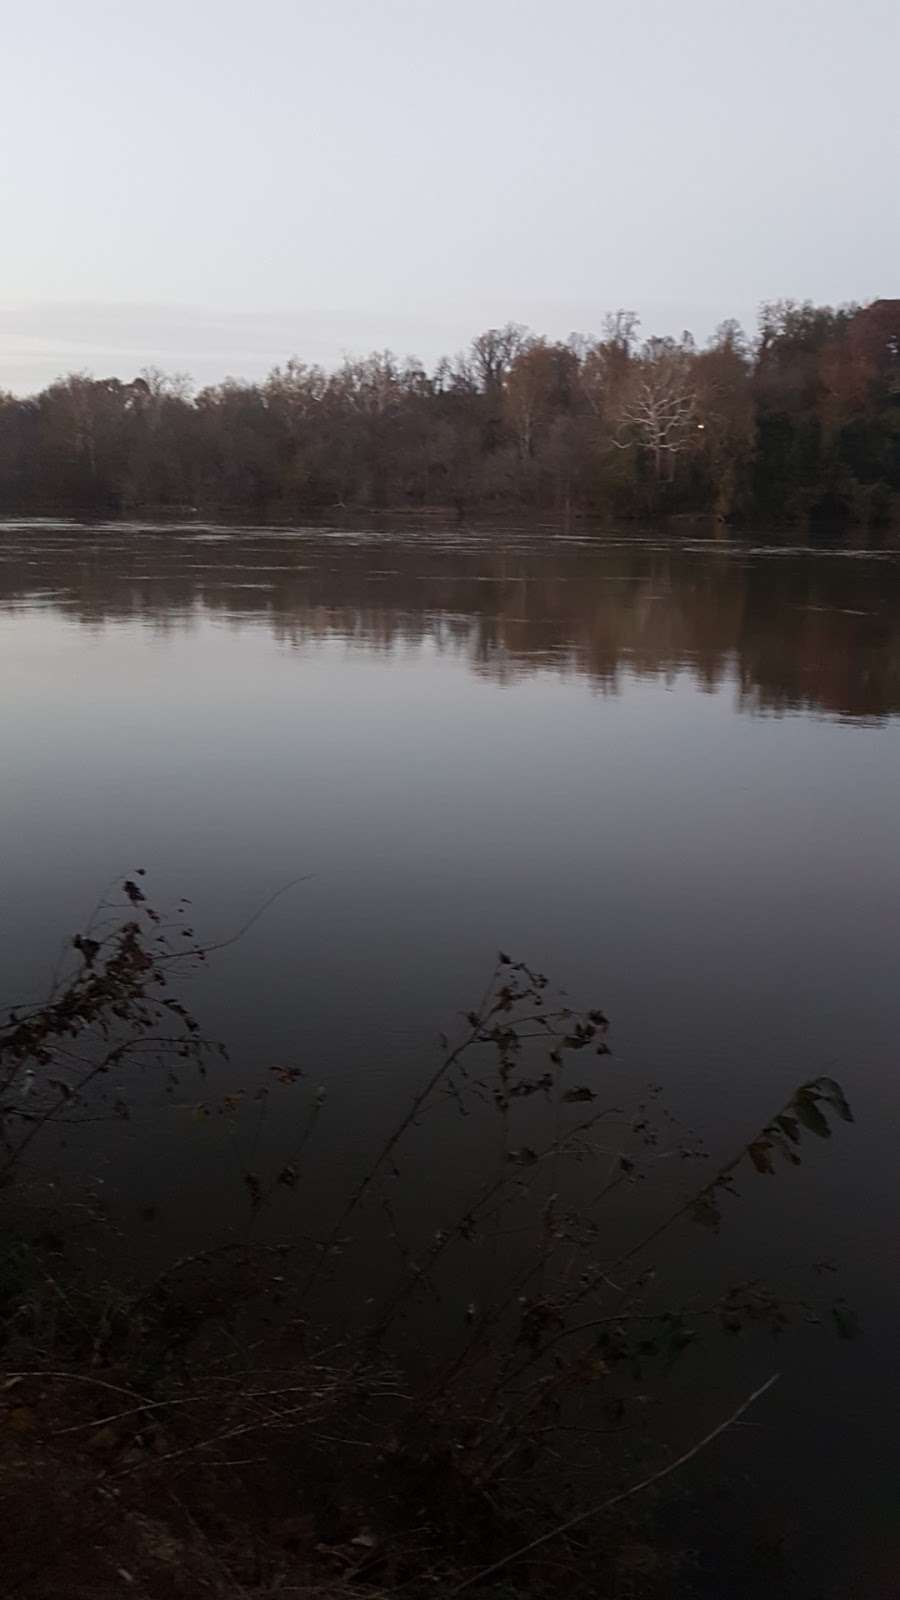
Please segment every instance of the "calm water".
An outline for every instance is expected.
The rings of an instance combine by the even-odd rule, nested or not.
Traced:
[[[209,1029],[229,1038],[239,1071],[289,1054],[327,1084],[343,1108],[324,1144],[322,1184],[337,1184],[427,1060],[435,1032],[478,996],[498,945],[543,967],[582,1001],[603,1004],[612,1019],[616,1072],[662,1082],[668,1102],[720,1152],[755,1129],[801,1079],[826,1072],[842,1080],[859,1118],[795,1174],[747,1191],[730,1238],[751,1264],[788,1270],[830,1255],[866,1326],[865,1345],[777,1351],[785,1377],[765,1420],[765,1454],[782,1489],[805,1477],[818,1504],[836,1507],[851,1476],[860,1503],[833,1559],[887,1574],[900,1571],[894,1442],[898,1250],[900,810],[900,554],[720,541],[472,535],[0,524],[0,894],[6,937],[0,961],[0,999],[41,989],[63,934],[79,926],[104,884],[137,864],[149,868],[158,901],[190,894],[203,935],[227,934],[285,881],[310,873],[213,970],[191,998]],[[212,1224],[209,1176],[223,1156],[213,1132],[188,1136],[164,1173],[138,1132],[110,1177],[135,1201],[165,1200],[174,1183],[195,1204],[167,1213],[168,1244]],[[456,1158],[432,1148],[421,1196]],[[744,1375],[760,1377],[758,1351]]]

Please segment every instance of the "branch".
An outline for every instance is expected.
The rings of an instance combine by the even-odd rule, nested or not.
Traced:
[[[452,1590],[450,1595],[458,1595],[549,1541],[567,1532],[594,1516],[599,1515],[671,1474],[693,1458],[737,1421],[756,1401],[778,1381],[780,1374],[776,1373],[755,1391],[727,1418],[674,1461],[650,1476],[579,1514],[477,1573]]]
[[[241,925],[235,933],[219,941],[200,947],[198,953],[205,955],[228,948],[238,942],[266,913],[278,899],[301,883],[312,880],[313,874],[304,874],[285,884],[266,899],[245,923]]]

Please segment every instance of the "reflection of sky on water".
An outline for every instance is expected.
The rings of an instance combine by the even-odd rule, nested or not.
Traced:
[[[140,863],[163,903],[190,894],[204,935],[229,933],[280,884],[312,874],[198,982],[191,1000],[211,1033],[229,1038],[239,1074],[281,1058],[302,1062],[341,1108],[323,1124],[321,1182],[347,1171],[420,1074],[436,1033],[479,993],[497,947],[531,960],[611,1016],[617,1093],[655,1077],[678,1112],[722,1152],[762,1123],[800,1080],[827,1072],[844,1082],[859,1122],[777,1185],[763,1179],[734,1213],[728,1235],[757,1267],[788,1272],[825,1253],[839,1257],[842,1287],[874,1330],[862,1364],[828,1348],[778,1355],[790,1377],[790,1404],[826,1461],[841,1451],[876,1498],[889,1442],[876,1423],[891,1374],[896,1220],[900,734],[898,564],[803,552],[751,558],[742,546],[462,544],[257,533],[220,539],[217,558],[198,561],[196,539],[121,530],[87,539],[51,531],[0,535],[0,897],[8,932],[0,957],[0,996],[33,992],[103,886]],[[229,1206],[215,1175],[235,1153],[188,1121],[163,1166],[136,1124],[106,1174],[137,1201],[158,1200],[168,1230],[210,1229]],[[424,1200],[456,1180],[459,1156],[435,1136],[428,1143]],[[867,1478],[852,1416],[872,1417]],[[266,590],[233,586],[258,560],[268,568]],[[841,1418],[821,1409],[820,1393],[841,1391]],[[171,1184],[194,1203],[166,1209]]]

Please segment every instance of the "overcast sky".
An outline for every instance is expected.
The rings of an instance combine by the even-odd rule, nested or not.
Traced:
[[[512,317],[555,336],[598,328],[606,309],[637,308],[646,331],[707,333],[724,314],[752,323],[760,300],[788,295],[832,302],[900,294],[899,0],[460,0],[2,0],[3,48],[0,58],[0,387],[25,392],[72,368],[129,377],[145,363],[190,370],[201,383],[231,373],[255,378],[292,352],[326,363],[384,345],[429,361],[484,327]]]

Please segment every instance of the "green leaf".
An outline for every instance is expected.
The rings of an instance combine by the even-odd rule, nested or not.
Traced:
[[[596,1100],[596,1095],[591,1089],[586,1086],[578,1086],[564,1092],[561,1098],[564,1103],[573,1103],[591,1101]]]
[[[777,1125],[787,1137],[794,1143],[799,1143],[800,1139],[799,1125],[797,1119],[786,1114],[781,1114],[776,1119]]]

